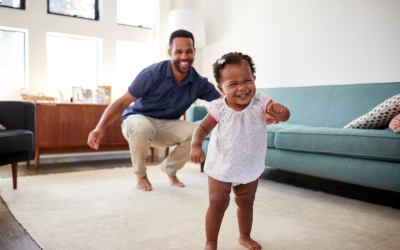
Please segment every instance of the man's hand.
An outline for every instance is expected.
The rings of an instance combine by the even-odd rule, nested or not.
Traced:
[[[192,147],[192,149],[190,153],[190,160],[195,163],[200,163],[205,161],[206,157],[205,153],[204,152],[201,147]]]
[[[104,131],[101,129],[95,129],[89,134],[87,144],[93,149],[98,150],[99,146],[99,143],[101,139],[102,139],[104,135]]]
[[[279,121],[275,119],[275,118],[268,114],[265,115],[266,124],[268,125],[272,124],[276,124],[280,122]]]

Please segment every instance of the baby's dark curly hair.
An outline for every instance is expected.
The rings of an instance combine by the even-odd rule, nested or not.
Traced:
[[[243,60],[245,60],[249,63],[253,77],[255,75],[256,69],[253,61],[251,57],[247,55],[243,54],[239,52],[232,52],[224,55],[213,64],[213,72],[215,79],[216,80],[218,84],[220,84],[221,78],[221,72],[224,68],[226,65],[233,64],[241,64]],[[221,60],[224,60],[224,62],[219,64],[218,62]]]

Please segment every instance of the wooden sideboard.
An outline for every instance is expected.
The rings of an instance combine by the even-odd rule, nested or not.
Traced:
[[[45,103],[36,103],[36,152],[35,161],[36,169],[38,172],[40,162],[38,157],[42,154],[68,153],[83,152],[97,152],[87,145],[88,134],[95,128],[108,104],[79,104]],[[122,119],[119,119],[107,127],[104,137],[100,143],[99,151],[125,150],[129,150],[128,143],[123,136],[121,130]]]

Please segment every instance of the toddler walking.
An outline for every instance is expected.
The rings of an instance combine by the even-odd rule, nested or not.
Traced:
[[[208,176],[209,196],[209,205],[206,216],[206,250],[217,249],[218,235],[224,214],[229,204],[231,187],[235,195],[235,201],[238,207],[237,214],[240,235],[238,239],[239,243],[251,250],[257,250],[262,248],[260,244],[253,240],[250,236],[253,218],[253,205],[259,177],[265,169],[264,159],[267,148],[267,128],[266,117],[267,113],[277,121],[288,121],[290,114],[289,108],[274,102],[267,94],[256,93],[255,80],[255,69],[254,64],[250,56],[239,53],[227,53],[213,64],[213,73],[218,84],[218,88],[224,98],[213,101],[206,105],[208,114],[198,126],[193,135],[190,159],[196,163],[205,161],[205,172]],[[213,130],[208,149],[207,159],[202,149],[202,145],[206,137]]]

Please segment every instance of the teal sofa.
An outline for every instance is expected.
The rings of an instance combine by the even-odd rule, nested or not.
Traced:
[[[383,83],[319,86],[313,87],[263,88],[257,89],[258,92],[268,93],[275,101],[288,107],[292,113],[290,119],[286,122],[268,126],[268,147],[265,159],[265,164],[270,167],[309,175],[393,191],[400,192],[400,135],[388,129],[381,130],[367,129],[343,129],[343,127],[355,119],[371,111],[374,107],[390,97],[400,93],[400,82],[393,83]],[[191,106],[187,113],[187,121],[199,123],[207,113],[203,106]],[[207,154],[209,135],[203,145],[203,149]]]

